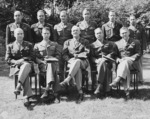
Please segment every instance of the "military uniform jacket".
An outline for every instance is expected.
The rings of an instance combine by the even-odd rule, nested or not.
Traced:
[[[130,38],[135,39],[140,41],[142,52],[143,50],[143,42],[147,40],[146,38],[146,34],[144,28],[141,26],[137,24],[135,27],[129,26],[128,28],[130,32],[130,36],[129,34]]]
[[[42,41],[39,43],[35,44],[34,49],[34,50],[36,53],[37,58],[44,60],[45,56],[52,56],[57,58],[58,59],[59,59],[61,51],[59,51],[58,44],[55,42],[49,41],[49,42],[46,47],[45,45],[44,45]]]
[[[35,58],[33,50],[33,45],[30,43],[26,41],[23,41],[21,48],[19,50],[19,47],[16,42],[16,41],[12,43],[8,45],[7,44],[6,54],[5,58],[7,62],[11,67],[10,70],[10,75],[11,75],[15,74],[18,70],[18,65],[15,64],[17,60],[22,59],[23,59],[28,62],[30,62],[34,61]]]
[[[93,43],[95,41],[95,37],[94,33],[95,35],[94,31],[97,27],[97,24],[95,22],[91,21],[89,22],[88,26],[86,25],[84,21],[80,21],[82,22],[78,22],[77,25],[80,29],[81,31],[81,35],[80,33],[81,38],[85,39],[89,41],[89,43]]]
[[[56,24],[54,27],[54,29],[55,41],[59,44],[63,46],[64,42],[67,40],[72,38],[71,30],[73,25],[74,24],[68,23],[65,25],[62,23],[58,23],[60,24]]]
[[[121,39],[120,34],[120,29],[122,26],[120,23],[116,22],[115,21],[114,28],[112,26],[110,22],[108,22],[102,26],[102,30],[104,35],[104,39],[110,41],[117,41]]]
[[[95,60],[103,57],[102,56],[102,55],[106,55],[111,54],[110,57],[114,59],[118,58],[116,57],[121,57],[120,54],[120,53],[116,44],[112,42],[108,41],[110,42],[104,41],[102,42],[104,43],[100,43],[100,41],[96,40],[95,42],[90,45],[90,61],[93,63],[95,63]]]
[[[38,22],[39,23],[36,23],[31,26],[31,30],[33,41],[33,43],[37,43],[42,41],[43,40],[42,33],[42,29],[45,27],[49,27],[50,29],[51,35],[50,36],[50,40],[53,41],[54,41],[54,30],[52,25],[47,23],[44,24],[44,26],[42,25]]]
[[[138,60],[140,58],[141,54],[141,49],[140,42],[137,40],[131,39],[131,37],[128,41],[126,46],[124,50],[121,51],[121,57],[130,57],[134,58],[134,61]]]
[[[77,41],[74,39],[70,39],[66,41],[65,41],[62,54],[63,54],[63,57],[65,61],[68,61],[69,59],[74,57],[74,53],[75,54],[79,55],[77,57],[80,59],[87,59],[87,57],[89,53],[88,45],[88,41],[84,39],[81,39],[80,37],[79,41]],[[75,41],[77,42],[74,42]]]
[[[15,41],[14,32],[14,31],[16,28],[20,28],[23,29],[24,33],[24,41],[27,41],[32,42],[31,31],[30,26],[28,24],[24,23],[19,24],[19,26],[16,25],[16,23],[12,23],[8,25],[7,24],[6,31],[6,45]]]

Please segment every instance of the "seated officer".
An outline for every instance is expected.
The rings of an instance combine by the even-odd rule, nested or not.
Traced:
[[[112,67],[112,63],[116,61],[114,60],[118,57],[120,57],[120,54],[116,44],[112,42],[108,42],[103,39],[103,33],[101,29],[100,28],[96,28],[98,29],[95,29],[95,36],[97,40],[93,43],[91,44],[90,49],[90,57],[91,69],[95,68],[95,64],[96,65],[97,73],[98,71],[97,78],[98,84],[96,89],[94,93],[94,94],[99,95],[100,93],[101,97],[104,92],[106,93],[110,91],[109,83],[110,83],[112,76],[112,70],[111,72]]]
[[[82,82],[82,69],[86,69],[88,67],[88,63],[87,56],[89,52],[90,51],[86,48],[88,41],[84,40],[86,39],[81,39],[80,36],[80,28],[76,26],[73,26],[72,28],[72,32],[71,32],[73,36],[73,38],[66,41],[65,40],[63,51],[63,57],[65,61],[67,61],[69,69],[69,73],[66,79],[62,82],[60,84],[62,87],[69,84],[70,80],[74,78],[77,86],[77,89],[79,93],[78,100],[79,102],[83,100]]]
[[[14,14],[14,21],[15,19],[14,23],[12,23],[8,25],[7,24],[6,31],[6,44],[7,46],[10,42],[11,43],[15,41],[14,32],[14,31],[16,28],[20,28],[23,29],[24,33],[24,39],[22,40],[32,42],[31,36],[31,32],[30,27],[28,24],[22,22],[23,15],[22,14],[20,11],[15,11]]]
[[[26,41],[23,41],[24,35],[24,33],[22,29],[20,28],[16,28],[14,32],[14,37],[17,39],[14,42],[8,45],[7,44],[6,56],[6,60],[10,66],[10,76],[15,75],[17,72],[18,74],[18,83],[16,88],[14,92],[17,95],[19,95],[21,90],[21,87],[23,87],[23,95],[27,97],[27,100],[25,104],[29,105],[29,97],[33,96],[32,95],[32,92],[29,81],[29,76],[28,76],[31,71],[32,71],[33,57],[32,52],[33,54],[33,49],[32,44]]]
[[[140,42],[138,40],[134,40],[129,37],[129,32],[128,28],[124,27],[123,26],[120,30],[120,35],[122,38],[121,40],[116,42],[116,43],[118,47],[120,52],[121,52],[121,57],[123,58],[119,59],[119,57],[117,60],[119,63],[117,70],[117,76],[114,80],[110,85],[111,87],[115,87],[117,84],[121,79],[125,81],[126,82],[125,89],[127,98],[129,98],[130,79],[130,70],[132,70],[137,69],[138,71],[138,61],[141,56],[141,51]]]
[[[53,60],[50,62],[46,61],[48,62],[46,62],[45,58],[58,58],[55,60],[59,59],[60,53],[58,50],[58,44],[49,40],[50,34],[51,36],[49,27],[44,27],[42,30],[42,34],[43,40],[40,42],[36,44],[35,43],[34,50],[36,52],[36,56],[37,56],[36,60],[39,65],[39,68],[41,72],[46,72],[46,80],[47,84],[44,94],[40,97],[43,98],[44,98],[48,96],[49,92],[49,91],[53,91],[54,90],[54,86],[57,86],[53,84],[59,83],[58,82],[58,80],[56,75],[57,73],[58,63],[57,61],[53,61]]]

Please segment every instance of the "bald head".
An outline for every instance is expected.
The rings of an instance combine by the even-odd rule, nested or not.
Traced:
[[[14,14],[14,19],[16,23],[20,23],[21,22],[23,17],[21,12],[19,11],[15,11]]]

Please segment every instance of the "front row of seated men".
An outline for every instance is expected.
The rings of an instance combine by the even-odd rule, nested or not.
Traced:
[[[135,69],[139,69],[136,67],[136,63],[141,56],[140,43],[137,41],[129,38],[129,31],[126,27],[122,27],[120,31],[120,35],[123,36],[121,40],[115,43],[111,42],[103,41],[103,34],[100,28],[95,29],[95,36],[97,40],[93,44],[89,44],[85,39],[80,39],[80,28],[76,26],[72,26],[72,34],[73,38],[68,40],[64,43],[64,47],[62,52],[64,60],[67,62],[67,66],[69,69],[68,75],[64,81],[60,83],[61,88],[68,85],[71,79],[74,79],[76,84],[79,95],[77,100],[81,101],[83,100],[82,81],[82,70],[88,67],[90,61],[91,67],[95,66],[98,72],[97,77],[98,84],[94,94],[100,94],[104,91],[105,92],[109,92],[110,88],[116,86],[118,82],[122,79],[126,82],[127,89],[129,89],[130,75],[130,70]],[[48,96],[49,90],[54,90],[54,84],[59,82],[55,75],[58,70],[58,62],[46,62],[44,58],[50,58],[54,57],[61,61],[60,56],[61,51],[58,50],[58,44],[49,40],[50,32],[49,28],[45,27],[42,31],[42,36],[44,40],[39,43],[35,44],[34,48],[31,44],[23,40],[24,34],[22,28],[17,28],[15,31],[15,36],[16,40],[11,44],[7,45],[6,56],[6,61],[10,64],[11,68],[10,71],[10,75],[14,75],[14,74],[18,73],[18,84],[14,92],[15,94],[19,95],[22,88],[27,100],[26,102],[27,106],[29,103],[29,99],[32,95],[31,88],[29,82],[29,73],[31,73],[33,68],[33,63],[37,63],[41,72],[46,72],[46,81],[47,83],[45,91],[41,98],[44,98]],[[110,82],[112,65],[115,62],[119,63],[117,67],[117,77],[112,83]],[[127,94],[129,95],[129,90]]]

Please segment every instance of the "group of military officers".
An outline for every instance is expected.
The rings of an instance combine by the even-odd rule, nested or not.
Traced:
[[[6,30],[6,43],[7,47],[6,54],[6,60],[10,66],[10,76],[18,73],[18,83],[14,93],[19,96],[21,90],[23,89],[24,94],[27,98],[26,105],[29,105],[29,99],[32,95],[32,92],[29,81],[29,74],[32,72],[34,63],[38,64],[40,72],[46,72],[46,86],[45,91],[41,97],[44,98],[48,96],[50,91],[54,91],[55,93],[63,87],[70,84],[68,83],[73,80],[76,84],[79,95],[77,99],[79,102],[83,100],[82,81],[82,71],[87,69],[87,67],[92,67],[89,69],[93,70],[93,69],[97,71],[97,87],[93,94],[101,95],[110,91],[110,87],[115,87],[120,80],[124,81],[126,85],[125,86],[126,95],[129,96],[130,80],[130,72],[133,68],[141,72],[141,78],[139,78],[139,81],[143,81],[142,76],[142,63],[139,61],[142,60],[142,55],[144,48],[144,37],[142,28],[136,24],[135,16],[131,15],[130,18],[130,27],[124,27],[116,21],[116,14],[114,11],[110,11],[108,16],[110,20],[100,28],[98,28],[96,22],[92,21],[90,11],[89,9],[83,9],[83,21],[78,22],[76,25],[67,22],[67,11],[64,10],[60,12],[60,16],[61,22],[53,26],[45,22],[45,12],[42,10],[38,10],[37,15],[38,22],[30,26],[22,22],[22,14],[19,10],[14,12],[14,18],[15,22],[7,25]],[[112,69],[114,64],[118,64],[117,67],[117,75],[113,82],[110,82]],[[64,78],[64,64],[66,64],[69,69],[68,75]],[[60,81],[56,75],[59,70],[60,74]],[[56,83],[61,87],[60,89],[56,89]]]

